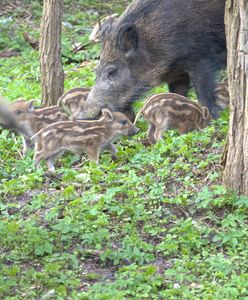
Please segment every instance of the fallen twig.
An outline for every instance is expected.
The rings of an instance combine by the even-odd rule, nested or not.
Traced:
[[[74,54],[85,49],[86,48],[90,45],[94,43],[92,41],[88,41],[90,42],[85,43],[81,45],[80,45],[73,50],[73,54]]]
[[[14,50],[8,50],[10,51],[6,50],[8,51],[1,51],[0,54],[0,58],[5,58],[9,57],[18,56],[20,55],[20,51]]]
[[[39,42],[33,38],[26,32],[24,32],[23,35],[24,39],[33,49],[38,50],[39,48]]]

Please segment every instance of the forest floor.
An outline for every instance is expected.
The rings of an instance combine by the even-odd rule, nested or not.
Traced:
[[[1,131],[0,140],[0,299],[215,299],[248,299],[248,228],[247,217],[248,199],[231,194],[221,185],[222,173],[221,158],[228,127],[228,110],[201,132],[195,131],[181,136],[174,130],[166,132],[163,140],[153,146],[145,147],[140,141],[145,138],[147,126],[141,118],[137,125],[142,129],[136,137],[122,139],[118,142],[119,160],[113,163],[108,154],[102,154],[99,167],[92,166],[86,157],[82,158],[71,154],[65,155],[56,161],[57,177],[48,176],[45,166],[40,170],[35,170],[32,158],[33,150],[23,159],[20,137],[6,130]],[[19,98],[36,100],[37,105],[41,104],[39,61],[38,51],[31,48],[24,40],[23,33],[28,32],[31,37],[38,40],[40,18],[42,14],[41,1],[21,0],[10,1],[4,0],[0,12],[0,51],[16,51],[18,56],[0,59],[0,93],[10,102]],[[129,1],[66,0],[63,22],[62,52],[67,58],[63,58],[65,74],[65,90],[75,87],[91,87],[94,83],[94,71],[100,51],[100,44],[90,45],[76,55],[72,53],[73,45],[88,42],[88,35],[99,18],[115,12],[121,13]],[[154,89],[146,95],[167,90],[165,85]],[[133,104],[136,111],[142,106],[142,100]],[[69,63],[68,56],[79,62]],[[195,93],[191,90],[191,97],[195,99]]]

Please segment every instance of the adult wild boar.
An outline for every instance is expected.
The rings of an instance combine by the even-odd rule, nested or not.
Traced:
[[[101,108],[107,107],[113,110],[121,111],[130,110],[130,104],[149,89],[164,82],[168,83],[170,92],[174,92],[183,95],[187,94],[191,80],[196,90],[198,98],[202,104],[208,107],[213,116],[217,116],[217,111],[214,102],[215,73],[226,64],[226,45],[224,23],[224,14],[225,0],[134,0],[121,16],[103,29],[104,33],[99,35],[102,43],[102,50],[99,64],[96,71],[96,83],[88,97],[85,114],[85,118],[99,114]]]

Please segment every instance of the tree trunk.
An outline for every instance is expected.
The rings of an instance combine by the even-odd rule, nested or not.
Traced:
[[[223,177],[223,182],[226,187],[240,194],[248,195],[248,4],[247,0],[227,0],[226,7],[226,13],[225,17],[227,40],[228,58],[227,62],[228,68],[229,85],[230,93],[230,120],[226,160]]]
[[[43,105],[56,105],[59,98],[63,93],[64,85],[64,75],[61,57],[61,29],[63,9],[63,0],[44,0],[43,9],[43,14],[41,24],[41,36],[39,50],[40,48],[40,63],[41,77],[42,93]]]

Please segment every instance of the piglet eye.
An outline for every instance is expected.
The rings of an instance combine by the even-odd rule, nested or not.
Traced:
[[[128,124],[127,120],[122,120],[121,119],[120,124],[124,126]]]
[[[22,113],[22,111],[18,110],[17,110],[13,112],[17,115],[18,115]]]

